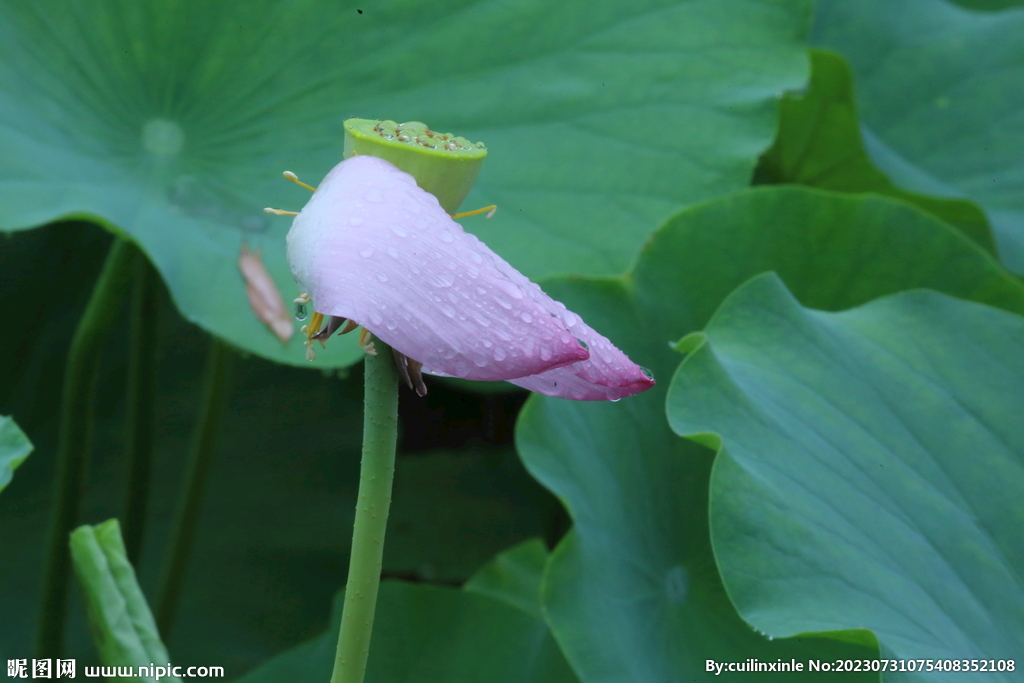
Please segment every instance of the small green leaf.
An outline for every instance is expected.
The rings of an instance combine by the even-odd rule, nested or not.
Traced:
[[[856,628],[872,629],[885,655],[897,659],[1009,659],[1024,640],[1024,558],[1019,534],[1024,525],[1024,426],[1019,409],[1024,392],[1024,317],[927,291],[904,292],[837,314],[803,308],[773,273],[745,284],[726,300],[707,327],[708,343],[682,362],[670,386],[667,406],[670,425],[679,435],[714,431],[723,441],[711,478],[711,535],[726,590],[743,617],[759,630],[778,636]],[[1019,671],[973,675],[992,681],[1019,680]],[[953,680],[958,673],[918,673],[915,680]]]
[[[136,667],[169,661],[168,653],[160,638],[148,604],[137,582],[135,572],[128,560],[117,520],[112,519],[95,526],[84,525],[74,530],[70,538],[71,554],[85,600],[94,643],[104,666]],[[155,681],[154,676],[133,679],[144,681]],[[179,677],[169,676],[163,680],[180,681]]]
[[[956,226],[992,254],[996,250],[986,216],[975,204],[964,200],[939,198],[900,189],[875,167],[862,142],[854,97],[852,76],[846,62],[839,55],[821,50],[811,50],[812,78],[806,92],[786,94],[780,103],[779,129],[773,146],[762,158],[756,175],[762,182],[794,183],[843,192],[873,192],[909,202]]]
[[[26,459],[33,449],[32,444],[11,417],[5,416],[0,416],[0,493],[12,480],[14,470]]]
[[[814,42],[844,55],[852,67],[864,140],[874,164],[903,189],[938,197],[970,199],[979,204],[990,221],[1001,260],[1015,273],[1024,273],[1024,88],[1024,54],[1020,37],[1024,34],[1024,9],[1018,8],[991,14],[971,11],[944,0],[822,0],[816,7]]]

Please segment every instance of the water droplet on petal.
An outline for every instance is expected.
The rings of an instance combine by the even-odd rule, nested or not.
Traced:
[[[364,258],[368,258],[372,256],[374,252],[374,248],[368,246],[361,249],[359,253]]]
[[[308,316],[308,310],[305,304],[301,303],[296,303],[295,308],[295,316],[296,320],[301,321],[305,321]]]
[[[478,357],[474,357],[473,361],[476,366],[482,368],[487,366],[489,362],[487,359],[481,356],[476,356]]]
[[[371,188],[365,193],[364,198],[366,201],[379,203],[384,201],[384,195],[379,189],[375,188]]]
[[[382,316],[376,311],[371,311],[369,315],[371,319],[372,324],[376,325],[380,325],[383,321]]]
[[[381,283],[389,281],[387,275],[382,272],[378,272],[377,274],[377,278]]]
[[[533,321],[533,317],[529,312],[523,311],[520,315],[520,317],[524,323],[530,323]]]
[[[504,308],[509,310],[513,308],[512,304],[506,300],[500,297],[495,297],[495,299],[499,305],[500,305]]]
[[[486,338],[482,340],[482,343],[485,348],[490,348],[493,346],[493,342],[489,339]]]
[[[646,368],[641,366],[640,369],[641,371],[647,379],[651,380],[655,379],[652,371]]]
[[[440,238],[443,242],[450,243],[454,242],[454,237],[451,232],[446,230],[442,230],[440,234]]]
[[[522,299],[524,295],[522,289],[517,285],[507,280],[502,280],[500,279],[495,282],[500,288],[515,299]]]
[[[396,259],[400,258],[400,255],[398,251],[393,247],[388,247],[387,252],[391,257]]]
[[[392,223],[389,226],[393,233],[399,237],[406,237],[408,234],[402,227],[396,224]]]
[[[397,322],[392,319],[387,319],[385,323],[386,326],[388,330],[395,330],[397,327]]]
[[[542,347],[540,352],[540,356],[543,361],[549,361],[552,356],[550,349],[546,346]]]
[[[496,347],[493,354],[495,361],[500,362],[506,358],[506,353],[501,347]]]
[[[443,313],[450,318],[454,318],[456,315],[456,310],[452,307],[446,303],[442,303],[441,308]]]
[[[470,253],[470,257],[473,262],[477,264],[482,263],[483,259],[481,255],[478,252],[474,251]]]
[[[480,311],[472,310],[471,314],[475,321],[480,325],[484,327],[487,327],[491,325],[491,320],[487,316],[483,315]]]
[[[613,398],[615,399],[610,399],[611,402],[618,402],[622,399],[618,398]]]
[[[438,286],[443,287],[449,287],[453,285],[455,277],[449,273],[438,273],[431,277],[432,282]]]
[[[359,226],[364,223],[364,219],[360,216],[350,216],[349,221],[350,225],[355,226]]]

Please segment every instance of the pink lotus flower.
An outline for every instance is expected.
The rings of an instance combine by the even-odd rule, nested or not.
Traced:
[[[449,217],[433,195],[420,189],[413,178],[381,158],[357,155],[342,162],[329,173],[294,222],[287,237],[287,253],[293,276],[311,301],[313,310],[334,317],[317,338],[324,339],[346,321],[357,322],[395,350],[401,371],[421,394],[426,392],[418,371],[475,380],[506,380],[541,394],[579,400],[615,400],[649,389],[655,381],[612,344],[534,284]]]

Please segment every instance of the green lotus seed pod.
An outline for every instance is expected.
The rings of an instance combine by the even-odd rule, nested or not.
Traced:
[[[414,177],[421,188],[435,195],[444,209],[450,214],[455,213],[471,189],[487,153],[484,143],[473,143],[462,137],[434,132],[421,122],[396,123],[390,120],[350,119],[345,122],[344,158],[359,155],[368,155],[383,158]]]

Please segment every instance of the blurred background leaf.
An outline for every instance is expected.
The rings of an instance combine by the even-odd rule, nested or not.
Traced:
[[[12,417],[0,415],[0,493],[11,481],[15,470],[21,465],[31,452],[33,447],[31,443],[15,422]]]
[[[762,156],[755,178],[760,183],[793,183],[842,192],[873,192],[909,202],[954,225],[991,253],[995,254],[995,245],[985,214],[973,202],[957,199],[945,199],[902,190],[877,169],[866,152],[862,140],[854,97],[852,77],[848,66],[841,56],[827,51],[811,49],[812,75],[807,91],[785,94],[780,103],[779,129],[772,147]]]
[[[367,683],[404,683],[408,681],[458,683],[537,681],[541,683],[573,683],[577,681],[540,616],[539,588],[546,551],[540,541],[531,541],[495,558],[463,590],[390,581],[382,582],[366,679]],[[282,683],[297,680],[328,680],[332,671],[341,607],[341,596],[336,600],[332,624],[322,635],[270,660],[240,679],[240,683]],[[518,569],[517,581],[501,581],[509,565]]]
[[[6,0],[0,17],[0,229],[24,229],[70,215],[104,220],[136,239],[160,272],[183,315],[233,344],[267,358],[306,367],[301,343],[282,346],[250,310],[236,260],[243,242],[257,249],[287,300],[295,290],[285,259],[284,238],[290,222],[261,214],[263,206],[300,209],[309,194],[279,178],[288,168],[315,185],[340,158],[343,120],[351,116],[420,120],[488,144],[492,155],[468,204],[501,206],[495,219],[466,224],[529,277],[562,273],[615,274],[626,267],[656,223],[681,206],[743,187],[775,131],[775,99],[785,90],[801,86],[807,75],[805,40],[811,0],[724,0],[714,3],[644,0],[627,5],[613,0],[553,5],[541,0],[482,0],[452,4],[259,0],[247,3],[96,1],[86,7],[50,0],[29,4]],[[356,343],[345,340],[317,358],[321,366],[347,366],[361,357]]]
[[[843,313],[825,313],[801,307],[774,274],[744,284],[725,301],[704,331],[708,341],[684,360],[670,386],[667,408],[673,430],[703,443],[718,439],[722,445],[711,476],[711,535],[727,591],[743,617],[757,628],[775,636],[851,628],[871,628],[886,657],[902,659],[1005,659],[1024,642],[1024,558],[1019,533],[1024,523],[1024,424],[1020,421],[1019,399],[1024,393],[1024,318],[925,290],[898,294]],[[962,672],[887,674],[886,680],[955,680]],[[971,674],[990,681],[1019,680],[1019,671]]]
[[[349,376],[305,372],[248,356],[238,362],[175,628],[164,637],[176,663],[224,666],[230,677],[283,649],[319,633],[327,623],[332,596],[345,582],[359,464],[362,394],[361,366],[353,367]],[[511,449],[512,421],[525,392],[487,397],[458,392],[433,382],[426,400],[402,390],[402,431],[394,504],[385,559],[385,574],[417,581],[461,582],[503,549],[529,537],[559,533],[564,513],[555,499],[528,476]],[[67,346],[111,238],[91,224],[64,224],[15,235],[3,241],[5,267],[0,270],[0,306],[25,314],[16,334],[0,336],[0,414],[16,408],[23,428],[36,442],[38,456],[28,459],[0,498],[0,614],[0,655],[27,656],[39,605],[44,530],[47,524],[60,393],[39,388],[60,386]],[[158,303],[158,365],[154,469],[146,538],[137,572],[143,591],[152,599],[183,472],[201,381],[207,335],[180,318],[164,293]],[[96,406],[97,432],[81,519],[89,524],[121,515],[124,502],[124,393],[127,358],[127,320],[111,338],[101,363]],[[66,655],[95,662],[84,613],[74,600]],[[33,293],[35,303],[26,304],[26,292]]]
[[[841,53],[851,64],[864,141],[873,162],[894,182],[906,190],[938,197],[972,199],[984,209],[993,231],[1000,258],[1013,273],[1024,274],[1024,91],[1018,86],[1024,79],[1024,8],[984,13],[965,10],[946,0],[821,0],[815,10],[814,43]]]
[[[1024,6],[1023,0],[956,0],[957,4],[963,7],[980,11],[996,11],[1009,8]]]

